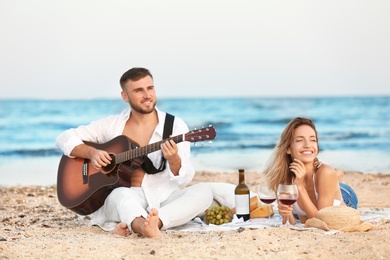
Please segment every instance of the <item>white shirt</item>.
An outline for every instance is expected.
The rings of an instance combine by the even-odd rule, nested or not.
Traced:
[[[177,144],[179,149],[178,153],[181,159],[181,167],[177,176],[172,173],[167,162],[165,170],[156,174],[145,174],[141,186],[143,189],[150,208],[159,208],[161,202],[165,201],[173,191],[177,190],[180,186],[184,186],[191,182],[192,178],[194,177],[195,171],[190,161],[190,142],[182,142]],[[114,115],[92,122],[88,125],[84,125],[74,128],[65,131],[56,138],[56,145],[63,151],[64,155],[71,157],[70,153],[76,146],[81,144],[85,141],[97,143],[105,143],[122,134],[126,123],[130,116],[131,108],[123,110],[119,115]],[[162,140],[166,112],[160,111],[156,108],[158,119],[158,123],[148,144],[156,143]],[[188,133],[188,127],[182,119],[175,117],[172,133],[172,136]],[[161,163],[162,153],[160,150],[147,154],[157,169]]]

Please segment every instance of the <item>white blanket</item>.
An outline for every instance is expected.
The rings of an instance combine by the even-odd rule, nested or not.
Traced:
[[[169,230],[175,231],[188,232],[221,231],[236,230],[240,228],[251,228],[255,229],[268,228],[273,228],[286,227],[286,225],[282,225],[282,218],[276,211],[274,216],[269,219],[267,218],[263,218],[251,219],[246,222],[241,221],[236,218],[230,223],[225,224],[221,225],[208,225],[203,222],[200,218],[196,218],[188,223],[184,225],[170,229]],[[390,222],[390,208],[360,208],[359,211],[361,215],[361,219],[375,225],[377,225]],[[296,225],[289,225],[288,227],[291,229],[304,231],[314,229],[312,228],[305,228],[298,220]],[[324,232],[330,234],[337,232],[339,232],[335,230]]]
[[[233,219],[231,223],[220,225],[208,225],[203,222],[201,215],[193,220],[184,225],[168,229],[174,231],[183,231],[187,232],[200,231],[210,231],[233,230],[241,228],[267,228],[286,227],[280,223],[282,223],[282,218],[278,213],[276,204],[274,204],[275,215],[269,219],[265,218],[250,219],[246,222],[236,218]],[[235,208],[234,190],[236,186],[228,183],[210,182],[210,186],[213,192],[215,204],[225,205],[231,208]],[[375,225],[378,224],[390,221],[390,208],[360,208],[361,219]],[[100,226],[103,230],[108,231],[113,230],[118,223],[114,222],[107,222]],[[289,228],[297,230],[308,230],[313,228],[305,228],[298,220],[296,225],[288,225]],[[257,194],[251,191],[251,197]]]

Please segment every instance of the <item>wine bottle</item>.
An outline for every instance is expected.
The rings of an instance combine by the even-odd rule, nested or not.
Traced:
[[[239,169],[239,184],[236,186],[235,191],[235,202],[236,212],[237,218],[243,218],[245,222],[246,221],[250,219],[250,191],[248,187],[245,182],[245,174],[244,169]]]

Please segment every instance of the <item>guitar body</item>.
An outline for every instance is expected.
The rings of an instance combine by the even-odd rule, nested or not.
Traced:
[[[76,158],[70,158],[64,155],[61,159],[59,165],[57,181],[57,193],[60,203],[67,208],[81,215],[87,215],[92,213],[98,209],[103,205],[106,198],[114,188],[125,186],[130,187],[130,173],[140,166],[143,162],[141,158],[136,158],[131,161],[119,164],[114,161],[106,167],[109,173],[104,173],[95,169],[88,159]],[[106,151],[111,154],[116,154],[136,148],[137,144],[131,142],[131,140],[125,136],[121,135],[104,144],[98,144],[86,142],[85,143],[98,149]]]

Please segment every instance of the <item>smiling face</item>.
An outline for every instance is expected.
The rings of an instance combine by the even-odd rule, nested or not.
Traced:
[[[316,157],[318,153],[318,147],[316,131],[312,127],[308,125],[301,125],[294,130],[294,133],[290,142],[290,145],[286,153],[291,155],[292,159],[298,159],[305,163],[313,162]]]
[[[154,111],[156,103],[156,93],[154,87],[153,79],[149,76],[140,79],[136,81],[128,80],[124,85],[122,93],[122,97],[124,101],[128,102],[133,110],[139,113],[144,114],[148,114]]]

